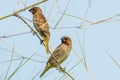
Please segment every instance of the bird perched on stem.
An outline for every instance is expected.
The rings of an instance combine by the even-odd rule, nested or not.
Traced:
[[[43,16],[42,10],[38,7],[34,7],[29,10],[33,15],[33,23],[37,31],[42,38],[44,40],[40,42],[44,42],[45,47],[46,49],[46,53],[49,53],[49,43],[50,35],[49,26],[47,21],[44,15]]]
[[[53,54],[50,57],[46,65],[46,67],[45,68],[41,75],[39,76],[42,77],[50,68],[53,68],[53,67],[58,67],[58,69],[60,64],[68,57],[72,48],[72,43],[70,37],[67,36],[64,36],[61,38],[61,44],[54,51]],[[56,62],[57,59],[57,62]],[[58,63],[57,63],[58,62]]]

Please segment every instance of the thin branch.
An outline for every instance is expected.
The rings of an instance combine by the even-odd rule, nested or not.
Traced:
[[[12,47],[2,40],[1,41],[5,46],[6,44],[6,47],[10,48],[12,51]],[[21,53],[16,50],[14,50],[16,54],[17,54],[21,57],[24,57]]]
[[[31,5],[27,7],[14,12],[11,14],[9,14],[0,18],[0,20],[13,16],[15,13],[18,13],[30,8],[34,6],[38,5],[47,1],[49,0],[44,0],[42,1],[41,1],[32,5]]]
[[[58,21],[55,25],[54,29],[55,28],[57,27],[57,26],[60,22],[64,16],[64,14],[67,10],[68,6],[70,2],[70,0],[69,0],[64,11],[62,15]]]
[[[83,16],[83,18],[85,18],[87,14],[88,13],[91,6],[92,2],[90,2],[90,0],[88,2],[88,6]],[[82,21],[81,20],[80,25],[83,25],[85,23]]]
[[[13,45],[13,48],[11,57],[9,65],[6,73],[5,80],[7,80],[7,76],[11,66],[13,58],[15,45]]]
[[[32,57],[31,55],[22,65],[22,61],[16,70],[12,73],[8,79],[9,80],[13,77],[11,76],[15,76],[13,75],[19,70],[31,59],[37,52],[33,54],[32,53]],[[23,60],[24,60],[24,59],[23,58]]]
[[[8,80],[9,80],[13,77],[11,76],[14,76],[14,73],[15,75],[22,63],[23,63],[24,59],[22,59],[18,66],[8,78]]]
[[[120,70],[120,65],[113,57],[108,51],[106,51],[109,56],[117,66]]]
[[[67,16],[73,17],[74,18],[79,19],[88,23],[92,23],[90,21],[83,18],[80,18],[80,17],[69,14],[68,13],[58,12],[59,13],[63,14]]]
[[[81,42],[78,34],[76,30],[76,36],[78,41],[79,47],[80,47],[83,59],[84,61],[85,56],[83,56],[83,52],[84,54],[82,44]],[[82,60],[82,64],[85,66],[84,62]],[[79,57],[78,55],[79,59],[81,59],[80,56]],[[75,51],[74,48],[73,51]]]
[[[23,16],[20,16],[20,17],[25,19],[29,21],[29,22],[33,22],[33,21]]]
[[[88,67],[86,61],[85,48],[85,30],[84,28],[83,37],[83,57],[85,58],[83,58],[85,65],[86,70],[88,71]]]
[[[16,36],[18,36],[26,34],[33,32],[31,31],[28,32],[18,33],[10,35],[2,36],[0,36],[0,40],[2,38],[10,38]]]
[[[77,62],[74,66],[69,69],[68,72],[71,72],[76,66],[77,68],[77,65],[81,62],[82,62],[83,59],[81,59],[81,60]],[[64,75],[60,77],[60,79],[66,76]]]
[[[51,5],[48,17],[49,20],[52,13],[53,8],[55,0],[53,0]]]
[[[85,15],[87,14],[90,8],[93,1],[94,0],[89,0],[88,2],[88,6],[86,10]]]
[[[35,80],[36,76],[41,72],[39,70],[31,79],[31,80]]]
[[[61,1],[57,0],[56,1],[58,5],[58,8],[60,8],[60,2]]]
[[[0,62],[0,64],[6,63],[11,61],[10,60],[5,60],[7,61]],[[14,61],[15,61],[23,59],[24,58],[18,58],[16,59],[11,60]]]
[[[13,61],[17,61],[23,59],[29,59],[27,57],[21,57],[23,58],[18,58],[11,60]],[[40,63],[45,63],[45,61],[41,61],[34,59],[30,59],[32,61]],[[6,63],[11,61],[9,60],[4,61],[0,62],[0,64]]]
[[[66,27],[59,27],[53,28],[55,27],[49,27],[52,29],[73,29],[74,28],[81,29],[81,26],[70,26]]]
[[[117,17],[120,16],[120,13],[116,15],[109,18],[108,18],[101,20],[94,22],[91,23],[91,25],[98,24],[103,22],[112,20],[112,19]]]

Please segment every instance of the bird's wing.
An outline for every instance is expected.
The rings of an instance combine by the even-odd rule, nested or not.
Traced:
[[[60,65],[66,59],[67,55],[65,54],[65,50],[63,49],[62,45],[59,46],[55,50],[52,55],[54,55],[50,57],[48,61],[50,64],[52,64],[56,62],[56,60],[59,62]],[[55,56],[53,57],[53,56]],[[55,59],[54,58],[55,57]],[[55,60],[55,59],[57,59]]]
[[[34,20],[33,18],[34,22],[34,25],[36,29],[40,34],[41,35],[44,37],[46,37],[47,34],[49,34],[49,26],[46,19],[45,19],[44,15],[38,13],[37,15],[37,12],[34,16]]]

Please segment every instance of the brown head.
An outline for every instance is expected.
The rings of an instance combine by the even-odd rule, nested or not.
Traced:
[[[42,10],[38,7],[34,7],[29,10],[32,14],[38,13],[36,12],[42,13]]]
[[[68,45],[68,46],[72,46],[72,42],[70,37],[66,36],[63,36],[61,39],[62,43]]]

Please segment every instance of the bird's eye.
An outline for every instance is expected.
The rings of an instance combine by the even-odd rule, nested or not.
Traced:
[[[67,40],[67,38],[63,38],[66,40]]]
[[[64,38],[64,41],[67,41],[67,38]]]

